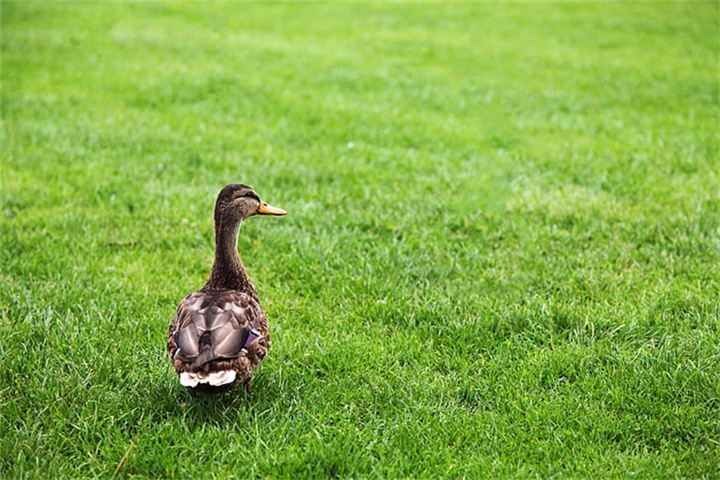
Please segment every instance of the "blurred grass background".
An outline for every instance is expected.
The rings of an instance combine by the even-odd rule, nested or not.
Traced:
[[[351,3],[1,2],[2,149],[0,318],[1,474],[4,478],[209,477],[327,478],[332,477],[604,477],[715,478],[720,470],[720,399],[718,132],[719,11],[717,2],[615,3]],[[213,258],[212,204],[219,188],[236,181],[252,185],[264,200],[290,211],[284,219],[252,218],[242,229],[239,248],[270,317],[274,345],[250,397],[241,392],[210,399],[191,399],[179,385],[163,352],[166,327],[181,297],[203,285]]]

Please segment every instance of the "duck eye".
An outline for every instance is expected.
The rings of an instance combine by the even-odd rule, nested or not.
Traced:
[[[251,191],[249,192],[247,192],[239,196],[238,198],[250,198],[260,201],[260,200],[256,193]]]

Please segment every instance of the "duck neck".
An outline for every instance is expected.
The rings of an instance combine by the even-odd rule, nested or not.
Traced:
[[[232,290],[238,290],[257,298],[257,293],[249,278],[240,258],[237,249],[237,240],[241,222],[234,224],[226,224],[220,223],[216,224],[216,245],[215,256],[211,274],[204,287],[205,289]]]

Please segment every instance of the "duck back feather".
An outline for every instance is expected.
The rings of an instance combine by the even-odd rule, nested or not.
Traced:
[[[201,384],[228,389],[238,383],[247,381],[268,352],[270,341],[266,316],[256,299],[245,293],[234,290],[216,290],[202,289],[187,296],[180,304],[170,327],[170,334],[168,338],[168,351],[182,383],[186,386],[194,388]],[[235,372],[234,376],[228,372]]]

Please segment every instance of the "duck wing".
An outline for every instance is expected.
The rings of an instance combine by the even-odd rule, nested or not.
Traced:
[[[169,352],[172,359],[176,359],[197,369],[208,370],[210,362],[215,361],[232,359],[247,355],[247,349],[253,341],[261,335],[260,331],[267,329],[264,312],[256,300],[247,294],[236,290],[212,290],[204,289],[187,296],[180,304],[170,327]]]

